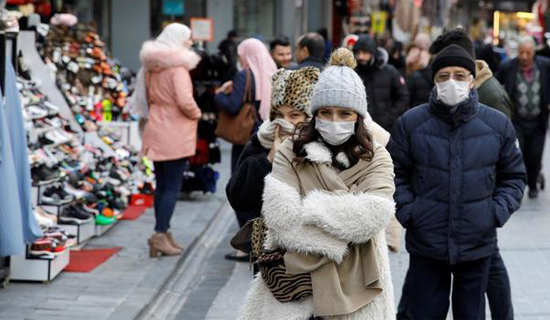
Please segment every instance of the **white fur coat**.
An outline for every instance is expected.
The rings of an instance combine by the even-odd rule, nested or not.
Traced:
[[[266,224],[269,229],[265,245],[268,249],[282,247],[288,250],[323,255],[338,263],[344,259],[348,249],[348,243],[363,243],[372,238],[375,248],[380,278],[384,291],[369,303],[352,314],[324,317],[322,319],[363,320],[395,319],[394,299],[387,245],[383,230],[395,212],[395,205],[393,200],[369,193],[351,194],[332,194],[314,191],[309,193],[303,199],[296,189],[268,174],[265,181],[263,211]],[[299,302],[281,303],[275,299],[261,278],[257,275],[252,283],[239,319],[244,320],[272,319],[307,320],[313,315],[313,305],[311,296]],[[329,150],[321,144],[307,146],[308,160],[316,162],[331,162],[332,158]]]

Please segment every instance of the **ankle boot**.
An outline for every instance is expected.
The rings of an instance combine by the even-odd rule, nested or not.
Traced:
[[[179,249],[179,250],[184,251],[184,248],[176,242],[174,237],[173,236],[171,232],[167,231],[166,234],[168,240],[172,247]]]
[[[160,255],[168,255],[166,256],[178,255],[182,253],[182,251],[176,248],[171,246],[166,233],[157,232],[149,239],[150,253],[150,257],[157,257]]]

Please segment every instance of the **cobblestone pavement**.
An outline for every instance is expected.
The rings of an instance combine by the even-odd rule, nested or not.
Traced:
[[[511,279],[514,309],[516,319],[536,320],[550,319],[550,190],[540,192],[540,197],[535,200],[525,198],[521,209],[513,215],[505,227],[499,230],[499,246]],[[251,273],[247,263],[233,263],[223,259],[223,254],[231,250],[226,241],[222,241],[219,245],[202,272],[203,283],[197,286],[189,295],[189,300],[178,312],[176,319],[192,319],[225,320],[236,319],[239,309],[243,302],[246,291],[251,280]],[[408,265],[408,254],[403,248],[399,253],[390,255],[392,273],[395,290],[396,305],[401,294],[401,289]],[[550,178],[550,154],[546,151],[545,164],[545,176]],[[226,240],[236,231],[236,226],[229,230]],[[490,319],[489,310],[486,317]]]

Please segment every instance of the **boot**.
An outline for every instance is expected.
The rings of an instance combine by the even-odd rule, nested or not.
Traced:
[[[160,255],[165,255],[169,256],[178,255],[183,252],[179,249],[175,248],[171,246],[166,233],[156,232],[148,241],[150,248],[150,257],[157,257]]]
[[[184,248],[176,242],[174,237],[173,236],[171,232],[167,231],[166,234],[166,235],[171,246],[180,250],[183,252],[184,250]]]

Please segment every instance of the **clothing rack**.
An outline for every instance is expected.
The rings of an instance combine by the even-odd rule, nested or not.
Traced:
[[[2,93],[2,97],[6,99],[4,94],[6,85],[6,61],[10,59],[16,73],[17,73],[17,42],[18,32],[10,32],[0,31],[0,89]],[[0,257],[0,287],[2,288],[6,287],[9,279],[10,269],[10,264],[11,262],[10,257]]]

